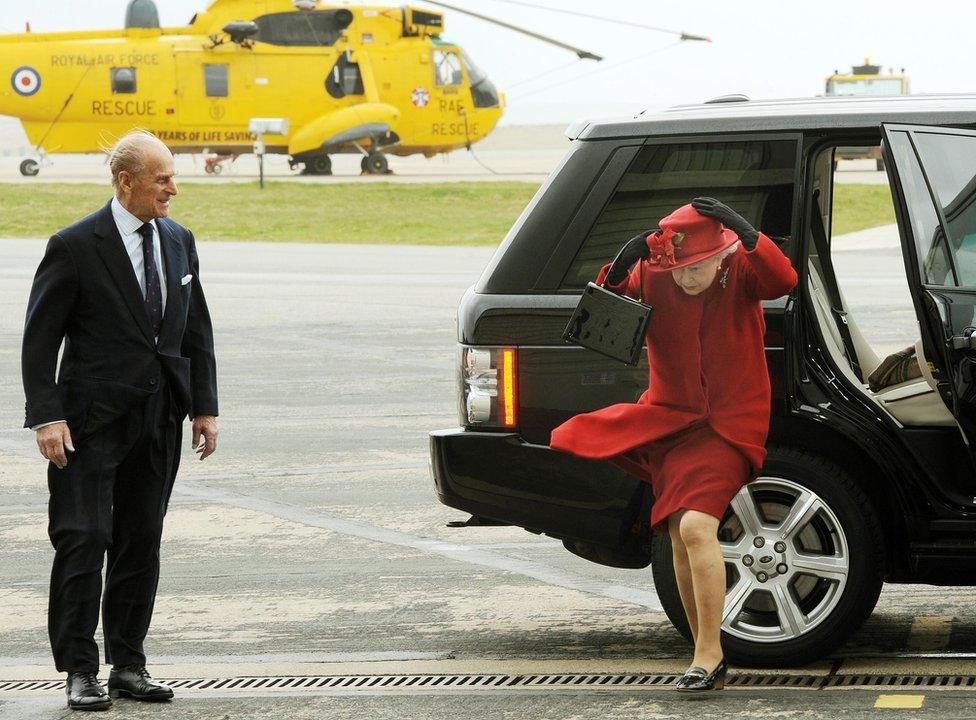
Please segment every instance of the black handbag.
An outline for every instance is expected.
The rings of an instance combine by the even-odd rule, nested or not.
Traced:
[[[638,365],[642,352],[645,333],[653,311],[653,307],[642,303],[640,297],[636,300],[617,294],[600,285],[590,282],[586,287],[574,312],[562,335],[563,339],[633,366]],[[621,256],[622,248],[611,264],[611,270]],[[643,265],[639,265],[641,274]]]

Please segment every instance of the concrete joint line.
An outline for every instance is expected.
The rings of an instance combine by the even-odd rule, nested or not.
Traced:
[[[183,480],[176,483],[174,493],[272,515],[290,521],[368,540],[428,552],[461,562],[483,566],[522,575],[551,585],[583,592],[645,607],[654,612],[663,612],[663,608],[655,592],[605,582],[547,566],[460,544],[423,538],[358,521],[345,519],[283,503],[206,487],[196,482]]]

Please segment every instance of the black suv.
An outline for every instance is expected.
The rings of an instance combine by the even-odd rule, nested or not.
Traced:
[[[735,96],[620,121],[581,123],[568,128],[572,148],[514,225],[479,280],[463,297],[458,312],[459,428],[430,433],[432,471],[440,501],[482,520],[514,525],[561,539],[569,551],[598,563],[634,569],[650,565],[663,608],[679,631],[690,637],[674,581],[669,538],[649,533],[650,487],[608,464],[584,460],[549,449],[550,430],[574,414],[637,399],[647,383],[647,365],[632,368],[561,341],[561,334],[584,286],[626,240],[697,195],[718,197],[779,243],[801,278],[791,295],[765,304],[766,350],[773,394],[768,456],[760,477],[737,494],[719,529],[728,574],[723,643],[731,661],[753,667],[810,663],[846,639],[873,611],[883,582],[976,585],[976,475],[972,458],[976,426],[976,96],[837,98],[758,102]],[[833,266],[831,229],[836,195],[834,156],[839,147],[882,147],[898,228],[891,227],[893,253],[900,237],[907,287],[905,318],[915,314],[920,377],[872,391],[866,380],[881,360],[850,312]]]

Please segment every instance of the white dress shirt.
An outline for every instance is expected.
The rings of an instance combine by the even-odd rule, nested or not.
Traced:
[[[117,198],[113,198],[111,202],[112,215],[132,265],[135,276],[138,282],[144,299],[146,295],[146,287],[144,267],[143,240],[138,230],[144,223],[122,206]],[[160,236],[154,219],[149,222],[153,230],[153,236],[154,258],[160,282],[162,299],[162,312],[165,313],[167,294],[166,280],[162,262]]]
[[[146,285],[144,268],[143,239],[137,230],[145,223],[122,206],[118,198],[113,197],[111,204],[112,215],[133,268],[134,273],[144,300],[146,295]],[[160,281],[162,301],[162,312],[165,313],[167,294],[166,280],[161,255],[160,236],[154,219],[150,223],[153,230],[154,259]],[[65,421],[59,420],[39,424],[30,428],[35,431],[46,426]]]

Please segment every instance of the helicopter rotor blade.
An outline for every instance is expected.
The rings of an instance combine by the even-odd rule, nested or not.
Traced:
[[[496,2],[525,7],[605,22],[608,23],[660,32],[679,36],[681,41],[695,41],[712,42],[711,38],[703,36],[680,31],[623,20],[569,10],[562,8],[546,6],[520,0],[493,0]]]
[[[604,57],[585,50],[507,22],[487,16],[437,0],[423,0],[430,4],[448,9],[494,24],[575,53],[581,59],[591,59],[597,61],[602,61]]]

